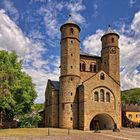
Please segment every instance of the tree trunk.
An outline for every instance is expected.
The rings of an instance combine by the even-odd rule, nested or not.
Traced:
[[[1,127],[3,122],[2,121],[2,111],[0,111],[0,123]]]

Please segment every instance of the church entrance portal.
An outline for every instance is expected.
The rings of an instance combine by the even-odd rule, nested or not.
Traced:
[[[98,130],[96,129],[103,130],[108,130],[113,129],[114,123],[114,119],[113,121],[112,117],[107,114],[99,114],[95,116],[91,121],[90,126],[90,130]]]

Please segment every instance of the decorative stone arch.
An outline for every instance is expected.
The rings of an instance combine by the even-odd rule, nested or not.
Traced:
[[[110,95],[112,94],[114,99],[114,110],[116,110],[116,98],[112,90],[105,86],[97,86],[99,87],[94,87],[96,88],[92,89],[91,94],[92,92],[92,98],[93,98],[94,91],[99,91],[96,89],[103,88],[104,88],[108,90],[111,94]],[[105,95],[106,97],[106,92]],[[92,99],[92,100],[93,100],[94,99]],[[100,100],[100,99],[99,98],[99,100]]]
[[[98,114],[97,114],[91,118],[90,122],[89,123],[89,130],[98,130],[96,129],[103,130],[112,130],[114,127],[115,121],[114,120],[109,114],[105,113],[100,113]]]

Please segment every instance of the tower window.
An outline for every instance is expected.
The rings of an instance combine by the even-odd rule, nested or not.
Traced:
[[[73,68],[71,65],[71,70]]]
[[[71,103],[71,107],[72,109],[72,105]]]
[[[100,75],[100,79],[103,80],[105,79],[105,77],[104,73],[101,73]]]
[[[73,44],[73,40],[71,40],[71,44]]]
[[[72,97],[72,93],[71,91],[71,95]]]
[[[70,28],[70,34],[74,34],[74,29],[72,28]]]
[[[72,80],[70,81],[73,81],[73,77],[69,78]]]
[[[98,101],[97,102],[99,101],[99,96],[97,90],[94,94],[94,101]]]
[[[80,63],[80,71],[85,71],[85,63]]]
[[[100,91],[100,101],[103,102],[104,102],[104,90],[102,88]]]
[[[113,44],[114,42],[114,38],[112,36],[111,40]]]
[[[70,119],[72,122],[72,117]]]
[[[71,55],[72,56],[73,56],[72,52]]]
[[[64,103],[62,103],[62,104],[62,108],[64,111],[65,107]]]
[[[108,91],[106,94],[106,102],[110,102],[110,93]]]

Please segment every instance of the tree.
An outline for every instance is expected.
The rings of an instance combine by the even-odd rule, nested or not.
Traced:
[[[122,103],[125,104],[137,104],[140,100],[140,88],[135,88],[133,89],[125,90],[121,92],[122,98]]]
[[[22,61],[18,61],[17,57],[15,52],[8,53],[7,51],[0,51],[0,112],[2,115],[2,112],[11,112],[11,117],[17,118],[17,120],[19,116],[32,112],[32,106],[34,103],[34,101],[37,96],[37,94],[35,90],[35,86],[32,82],[32,81],[31,77],[24,72],[22,70]]]

